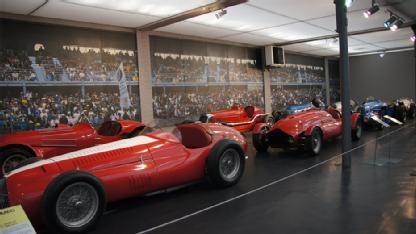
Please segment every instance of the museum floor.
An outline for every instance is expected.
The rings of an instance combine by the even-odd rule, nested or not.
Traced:
[[[252,147],[249,151],[245,174],[240,182],[234,187],[222,190],[214,189],[205,183],[197,184],[171,192],[147,197],[136,198],[110,205],[93,233],[254,233],[408,233],[416,233],[416,177],[409,174],[416,169],[416,130],[415,121],[402,127],[393,127],[387,130],[364,132],[363,138],[354,145],[355,149],[352,154],[352,169],[342,170],[340,152],[341,139],[326,143],[320,156],[312,157],[294,152],[285,152],[278,150],[271,150],[265,154],[256,153]],[[377,154],[374,153],[377,137]]]

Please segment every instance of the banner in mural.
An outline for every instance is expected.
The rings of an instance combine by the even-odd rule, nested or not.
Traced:
[[[116,80],[118,81],[119,85],[120,104],[120,108],[123,110],[126,110],[131,107],[131,101],[129,97],[129,94],[127,85],[127,81],[125,75],[124,69],[123,67],[123,63],[120,63],[120,65],[116,72]]]
[[[139,118],[138,108],[138,73],[135,38],[134,34],[86,29],[30,23],[6,20],[0,20],[1,39],[0,50],[0,133],[51,127],[59,123],[75,124],[82,117],[87,119],[94,125],[99,125],[106,120],[126,118],[135,119]]]

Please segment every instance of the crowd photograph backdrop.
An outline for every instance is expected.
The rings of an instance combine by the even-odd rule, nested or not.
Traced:
[[[96,126],[107,120],[114,119],[139,119],[139,114],[137,53],[135,35],[131,33],[114,32],[70,27],[4,20],[0,20],[0,29],[1,33],[0,50],[0,132],[4,133],[22,130],[29,130],[56,126],[57,123],[74,124],[82,119],[86,119]]]
[[[246,47],[158,36],[150,36],[150,53],[152,88],[153,100],[140,100],[136,38],[134,33],[119,32],[8,20],[2,19],[0,25],[0,134],[18,131],[55,127],[59,123],[73,125],[82,119],[96,126],[108,120],[123,119],[140,120],[140,101],[152,101],[155,123],[161,125],[170,125],[187,120],[197,120],[201,114],[229,108],[234,105],[246,106],[251,104],[265,109],[264,82],[262,59],[262,47]],[[279,110],[289,105],[306,103],[316,96],[325,101],[325,80],[324,59],[296,54],[286,53],[286,64],[280,67],[268,68],[271,80],[270,85],[272,110]],[[339,100],[339,80],[336,60],[329,63],[331,102]],[[24,38],[20,32],[25,32]]]

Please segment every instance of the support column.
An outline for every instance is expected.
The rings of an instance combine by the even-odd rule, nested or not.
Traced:
[[[147,124],[152,123],[154,120],[153,114],[152,97],[152,88],[151,65],[150,46],[149,33],[142,31],[136,31],[136,39],[138,54],[139,81],[139,89],[140,107],[140,111],[141,121]]]
[[[330,89],[329,72],[329,68],[328,59],[326,56],[324,59],[325,78],[325,81],[326,103],[327,106],[331,105],[330,100]]]
[[[351,168],[351,155],[350,151],[352,147],[351,140],[351,119],[350,96],[350,90],[349,67],[348,42],[347,21],[347,8],[345,5],[345,0],[335,0],[336,10],[336,15],[337,31],[339,35],[340,57],[340,69],[341,91],[342,113],[342,123],[343,127],[342,142],[342,153],[349,152],[344,154],[342,158],[342,164],[343,168]]]
[[[412,100],[416,100],[416,40],[414,43],[414,51],[415,67],[415,82],[414,99]],[[416,35],[416,24],[413,24],[411,27],[413,31],[414,35]]]
[[[270,73],[268,69],[264,69],[263,72],[263,77],[264,83],[263,81],[264,88],[265,112],[271,114],[272,112],[272,107],[271,100],[272,96],[271,93],[271,80]]]

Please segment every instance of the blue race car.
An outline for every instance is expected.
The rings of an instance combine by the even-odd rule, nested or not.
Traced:
[[[364,125],[369,126],[374,126],[378,129],[382,129],[384,127],[389,127],[391,123],[400,124],[398,125],[404,124],[395,118],[397,110],[388,106],[386,102],[369,97],[362,105],[359,109],[359,111],[361,114]]]
[[[316,108],[325,109],[325,105],[319,98],[315,98],[310,102],[305,102],[301,104],[288,105],[287,107],[282,110],[277,111],[273,111],[272,113],[274,121],[275,122],[290,115],[303,111],[313,108]]]

